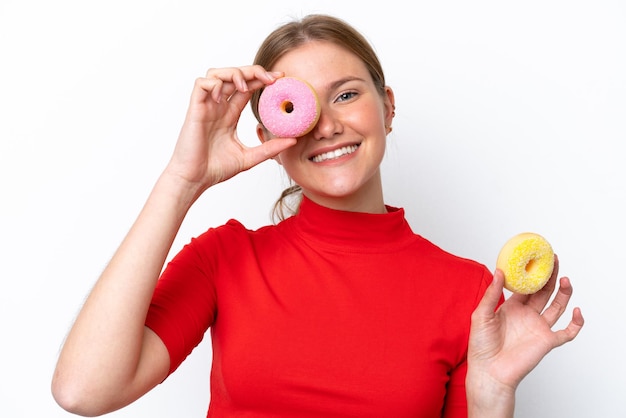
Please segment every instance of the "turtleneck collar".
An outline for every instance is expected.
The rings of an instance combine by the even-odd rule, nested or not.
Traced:
[[[404,209],[390,206],[386,206],[388,213],[376,214],[344,211],[332,209],[322,206],[304,196],[298,213],[285,221],[293,227],[296,233],[313,246],[347,252],[392,252],[412,243],[417,238],[406,221],[404,215]]]

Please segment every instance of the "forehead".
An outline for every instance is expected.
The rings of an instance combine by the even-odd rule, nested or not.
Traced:
[[[357,55],[345,48],[329,42],[319,41],[310,41],[284,54],[274,65],[270,70],[282,71],[288,76],[297,77],[305,80],[314,85],[328,83],[334,80],[348,76],[352,76],[369,79],[369,73],[364,63]]]

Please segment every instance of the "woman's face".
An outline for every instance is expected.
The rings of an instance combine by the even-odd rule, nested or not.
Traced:
[[[315,202],[336,209],[380,212],[385,211],[379,167],[384,155],[386,142],[386,127],[391,125],[394,98],[391,89],[387,88],[385,96],[381,97],[365,65],[358,57],[347,50],[328,42],[315,41],[307,43],[284,55],[270,70],[283,71],[286,76],[297,77],[310,83],[317,93],[321,108],[319,121],[312,131],[300,138],[295,145],[279,154],[277,158],[291,178],[302,188],[305,195]],[[271,138],[268,132],[259,130],[262,141]]]

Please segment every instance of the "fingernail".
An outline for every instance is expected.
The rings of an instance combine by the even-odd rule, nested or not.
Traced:
[[[267,74],[270,79],[275,80],[276,78],[280,78],[283,74],[282,72],[274,71],[270,72],[267,73]]]

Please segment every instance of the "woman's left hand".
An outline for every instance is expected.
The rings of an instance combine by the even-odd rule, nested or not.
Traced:
[[[487,386],[513,395],[519,383],[551,350],[573,340],[578,334],[584,324],[584,320],[579,307],[573,310],[572,318],[566,328],[554,331],[552,329],[566,309],[572,293],[572,287],[569,279],[563,276],[559,281],[559,288],[552,301],[548,304],[556,286],[559,264],[556,255],[553,274],[544,288],[532,295],[514,294],[496,309],[503,291],[504,275],[502,271],[496,270],[493,280],[472,316],[471,329],[468,351],[468,395],[477,393],[471,391],[480,387],[484,390]]]

